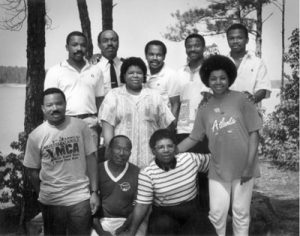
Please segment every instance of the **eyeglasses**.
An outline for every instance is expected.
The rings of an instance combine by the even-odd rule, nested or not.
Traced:
[[[174,149],[175,148],[175,144],[169,144],[167,145],[161,145],[155,146],[155,149],[159,151],[163,151],[165,148],[169,150]]]
[[[115,147],[112,148],[115,153],[120,154],[122,152],[126,155],[127,155],[131,154],[131,150],[127,148]]]

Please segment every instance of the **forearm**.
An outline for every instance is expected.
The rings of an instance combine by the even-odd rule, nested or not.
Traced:
[[[39,169],[27,168],[26,166],[26,170],[29,181],[32,185],[36,193],[39,194],[40,190],[40,181],[39,174],[40,170]]]
[[[93,153],[87,156],[87,172],[90,182],[90,190],[93,191],[98,190],[98,168],[97,159],[95,153]]]
[[[178,152],[180,153],[185,152],[195,146],[198,142],[199,141],[194,140],[189,137],[186,138],[177,145]]]
[[[264,89],[260,89],[262,90],[258,90],[254,95],[254,102],[257,103],[261,102],[263,98],[264,99],[266,97],[267,91]]]
[[[176,97],[170,97],[169,99],[171,106],[171,111],[175,118],[175,124],[176,126],[177,122],[179,114],[180,102],[180,97],[178,96],[174,96]]]
[[[130,235],[134,236],[136,233],[139,227],[142,222],[142,221],[146,215],[151,205],[149,204],[144,204],[136,203],[136,204],[133,211],[131,223],[129,229],[129,235]]]
[[[258,149],[259,139],[258,131],[253,131],[255,132],[251,132],[250,134],[248,146],[248,153],[247,162],[247,166],[252,167],[255,158],[257,154]]]

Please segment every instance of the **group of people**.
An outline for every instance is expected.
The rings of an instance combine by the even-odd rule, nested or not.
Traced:
[[[226,56],[214,55],[204,58],[205,40],[200,34],[191,34],[184,41],[187,57],[187,64],[176,72],[164,63],[167,52],[165,44],[158,40],[149,41],[145,47],[146,64],[141,58],[133,57],[122,59],[117,56],[120,36],[113,30],[102,31],[98,36],[98,43],[101,53],[89,61],[85,58],[87,40],[83,33],[76,31],[70,33],[66,40],[68,59],[49,69],[45,79],[42,110],[46,121],[29,134],[23,165],[28,169],[28,177],[39,196],[43,218],[45,235],[198,235],[210,233],[225,235],[227,218],[230,204],[232,208],[233,230],[235,235],[248,235],[250,220],[250,206],[255,177],[259,176],[257,155],[258,143],[258,133],[262,125],[262,120],[258,111],[259,103],[270,95],[271,87],[264,62],[245,49],[249,39],[247,28],[241,24],[232,24],[226,33],[230,54]],[[104,140],[105,153],[99,153],[100,140]]]

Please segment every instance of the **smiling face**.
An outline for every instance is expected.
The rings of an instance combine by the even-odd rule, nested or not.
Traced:
[[[212,90],[215,96],[221,96],[225,94],[229,89],[229,79],[227,73],[223,70],[215,70],[210,73],[209,80],[208,79],[209,86]]]
[[[246,45],[248,42],[249,41],[245,33],[242,29],[231,29],[227,34],[227,38],[228,44],[230,48],[233,53],[242,53],[246,51]]]
[[[161,46],[159,45],[150,45],[148,48],[146,55],[146,59],[148,63],[148,65],[152,74],[158,73],[160,71],[164,64],[165,56],[163,53],[163,50]]]
[[[124,137],[117,137],[113,142],[112,146],[110,148],[110,160],[113,165],[124,167],[128,161],[131,154],[131,147],[132,149],[131,143],[129,139]]]
[[[45,96],[43,101],[42,110],[46,119],[50,124],[54,125],[58,125],[62,123],[65,119],[66,103],[63,97],[60,93],[52,93],[54,94],[49,94]]]
[[[68,54],[69,61],[70,60],[75,63],[77,63],[82,62],[87,50],[87,44],[86,40],[83,36],[73,35],[66,46],[69,56]]]
[[[195,37],[191,38],[189,38],[186,42],[185,46],[186,50],[186,53],[190,61],[194,61],[201,60],[203,57],[204,50],[205,48],[200,39]]]
[[[165,138],[157,141],[156,144],[152,150],[152,152],[155,156],[155,158],[159,160],[161,163],[166,164],[170,163],[174,160],[175,156],[175,152],[176,146],[172,140],[170,139]]]
[[[145,76],[141,68],[137,66],[133,65],[131,66],[129,66],[124,76],[125,80],[126,87],[128,91],[137,92],[141,91],[142,87],[142,84]]]

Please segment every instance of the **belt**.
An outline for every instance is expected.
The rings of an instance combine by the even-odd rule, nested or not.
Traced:
[[[97,116],[97,114],[81,114],[79,115],[71,115],[71,117],[79,118],[80,119],[84,119],[90,117]]]

